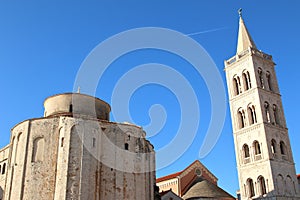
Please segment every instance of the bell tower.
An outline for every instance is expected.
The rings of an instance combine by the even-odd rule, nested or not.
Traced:
[[[225,62],[225,69],[228,89],[235,148],[240,190],[242,200],[247,199],[300,199],[300,193],[297,184],[297,180],[290,142],[279,89],[274,67],[275,65],[271,56],[257,49],[257,48],[246,27],[242,17],[241,8],[239,11],[239,29],[236,55]]]

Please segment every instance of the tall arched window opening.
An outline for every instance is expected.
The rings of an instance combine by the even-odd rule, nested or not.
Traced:
[[[261,154],[261,150],[260,145],[258,141],[254,141],[253,145],[254,149],[255,156],[256,155],[257,155]]]
[[[250,89],[251,87],[250,73],[248,71],[244,71],[246,72],[243,72],[243,79],[244,89],[245,91]]]
[[[257,160],[261,160],[262,158],[261,152],[261,148],[259,142],[258,141],[254,141],[253,145],[254,151],[255,158],[254,156],[254,158],[257,162]]]
[[[239,126],[239,130],[240,129],[244,128],[246,124],[245,123],[245,114],[244,110],[240,109],[238,112],[238,120],[239,124],[238,122]]]
[[[255,196],[254,186],[253,181],[252,179],[248,179],[247,182],[248,197],[250,198],[254,196]]]
[[[268,70],[266,74],[267,82],[268,86],[270,91],[272,91],[272,85],[271,80],[271,76],[269,71]]]
[[[259,86],[264,89],[265,88],[264,81],[261,68],[259,68],[258,71],[259,83],[261,84]]]
[[[283,141],[281,141],[280,144],[280,151],[282,155],[286,155],[286,147]]]
[[[277,145],[275,140],[273,138],[271,141],[271,151],[273,155],[275,155],[277,151],[276,147]]]
[[[237,78],[233,78],[233,83],[234,95],[238,95],[239,93],[239,88]]]
[[[251,125],[257,123],[256,113],[255,108],[254,106],[248,106],[248,114],[250,122],[249,120],[249,122]]]
[[[259,188],[261,196],[262,195],[263,195],[267,193],[266,188],[265,180],[263,176],[260,176],[258,179]]]
[[[124,144],[124,149],[127,150],[129,150],[129,144],[127,143]]]
[[[265,102],[264,106],[265,108],[265,114],[267,122],[270,123],[271,121],[270,112],[270,108],[268,107],[270,107],[268,102]]]
[[[235,76],[233,79],[234,93],[236,95],[240,95],[238,94],[242,93],[242,91],[240,79],[238,76]]]
[[[276,105],[274,103],[273,107],[274,121],[274,122],[276,125],[280,125],[280,122],[278,114],[278,109]]]
[[[250,157],[249,146],[246,144],[243,145],[244,158],[249,158]]]

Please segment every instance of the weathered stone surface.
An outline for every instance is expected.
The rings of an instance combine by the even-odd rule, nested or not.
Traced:
[[[88,108],[82,113],[63,112],[59,112],[61,108],[65,109],[70,101],[62,101],[64,94],[58,97],[58,105],[50,98],[47,103],[48,114],[43,118],[27,120],[18,124],[12,129],[11,142],[8,146],[0,151],[0,166],[7,165],[7,171],[4,175],[0,175],[0,195],[4,196],[4,200],[33,199],[52,199],[59,200],[68,199],[73,200],[78,199],[87,200],[85,199],[104,200],[111,199],[150,200],[154,199],[155,171],[155,156],[153,147],[145,138],[145,132],[139,127],[134,125],[115,123],[107,121],[108,116],[105,112],[111,109],[107,104],[98,99],[94,99],[100,104],[98,108],[105,110],[104,115],[97,111],[99,118],[88,115]],[[93,97],[83,96],[82,102]],[[65,94],[69,98],[71,94]],[[105,120],[101,120],[103,115]],[[76,94],[77,98],[81,96]]]

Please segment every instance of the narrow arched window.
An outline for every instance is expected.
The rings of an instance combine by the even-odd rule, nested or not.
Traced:
[[[124,144],[124,149],[127,150],[129,150],[129,144],[127,143]]]
[[[288,175],[286,179],[286,190],[289,195],[293,195],[294,193],[294,184],[291,177]]]
[[[6,163],[4,163],[2,169],[2,174],[5,174],[6,172]]]
[[[268,102],[265,102],[264,106],[265,108],[265,116],[268,123],[272,122],[271,121],[270,112],[270,108],[268,107],[270,107]]]
[[[238,116],[239,128],[240,129],[244,128],[246,124],[245,123],[245,114],[244,110],[240,109],[238,112]]]
[[[40,137],[38,138],[36,138],[33,142],[32,160],[32,162],[42,162],[44,159],[44,138]]]
[[[234,95],[239,95],[242,91],[241,87],[240,78],[237,76],[236,75],[233,79],[233,85],[234,91]]]
[[[268,86],[270,91],[272,91],[272,85],[271,80],[271,76],[269,71],[268,70],[266,74],[267,82]]]
[[[250,73],[248,71],[246,72],[248,80],[248,85],[249,89],[252,87],[251,82]]]
[[[255,108],[254,106],[248,106],[248,110],[249,122],[251,125],[257,123],[256,113]]]
[[[286,147],[284,142],[282,140],[280,143],[280,151],[282,155],[286,155]]]
[[[263,195],[267,193],[266,191],[266,187],[265,180],[263,176],[260,176],[258,179],[259,188],[261,196],[262,195]]]
[[[242,93],[242,88],[240,80],[240,77],[237,77],[237,80],[239,88],[239,94]]]
[[[247,181],[247,185],[248,197],[250,198],[254,196],[255,196],[255,194],[253,180],[249,178]]]
[[[69,106],[69,112],[72,113],[73,111],[73,105],[71,103]]]
[[[243,73],[243,79],[244,89],[245,91],[249,89],[249,87],[246,73]]]
[[[1,172],[2,164],[1,166],[0,164],[0,174]]]
[[[275,140],[273,138],[271,141],[271,152],[274,154],[276,154],[277,150],[276,147],[277,145]]]
[[[280,174],[279,174],[276,179],[277,183],[277,188],[279,196],[280,195],[284,194],[285,187],[284,183],[284,179],[282,175]]]
[[[244,158],[249,158],[250,156],[249,150],[249,146],[246,144],[243,145],[243,150]]]
[[[279,122],[278,109],[276,105],[274,103],[273,107],[274,121],[275,124],[277,125],[281,124]]]
[[[243,72],[243,79],[244,89],[245,91],[250,89],[251,88],[251,84],[250,75],[248,71],[244,71],[246,72]]]
[[[264,81],[261,68],[259,68],[258,71],[258,76],[260,85],[258,86],[264,89],[265,88]]]
[[[261,150],[260,145],[258,141],[254,141],[253,145],[254,149],[255,156],[256,155],[257,155],[261,154]]]

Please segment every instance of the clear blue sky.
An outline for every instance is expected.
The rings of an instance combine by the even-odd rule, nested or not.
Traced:
[[[300,44],[300,28],[299,24],[300,14],[300,2],[295,0],[287,1],[221,1],[217,0],[205,1],[194,0],[188,1],[155,1],[78,1],[70,0],[30,1],[0,1],[0,84],[1,88],[0,109],[0,148],[9,143],[10,129],[19,122],[30,118],[41,117],[43,113],[43,102],[46,97],[54,94],[72,91],[77,72],[82,62],[93,48],[106,39],[120,32],[135,28],[146,27],[161,27],[175,30],[184,34],[204,32],[190,36],[204,47],[216,64],[225,86],[225,78],[223,61],[235,55],[237,38],[238,18],[237,10],[242,6],[244,20],[258,48],[272,55],[274,60],[277,65],[276,69],[294,157],[297,173],[300,173],[299,120],[300,106],[299,82],[300,66],[299,60]],[[160,63],[175,68],[189,80],[198,97],[201,114],[200,127],[192,144],[177,161],[168,167],[161,169],[156,173],[158,177],[181,170],[199,157],[199,150],[207,130],[211,114],[209,94],[205,83],[201,77],[191,75],[195,73],[185,61],[169,53],[155,50],[145,50],[132,52],[117,59],[109,69],[104,79],[99,84],[96,95],[111,104],[111,92],[118,79],[127,71],[138,65],[149,63]],[[145,85],[134,93],[130,102],[130,111],[135,123],[144,127],[149,121],[148,111],[152,104],[160,104],[164,106],[167,114],[165,127],[157,135],[149,138],[157,150],[167,144],[174,137],[180,121],[180,107],[175,95],[170,92],[167,88],[156,85]],[[217,143],[211,152],[200,161],[219,178],[219,185],[232,194],[238,189],[238,185],[233,141],[229,108],[227,103],[227,113],[224,127]]]

